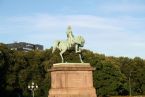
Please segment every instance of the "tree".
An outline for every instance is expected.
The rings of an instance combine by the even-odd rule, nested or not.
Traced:
[[[33,81],[38,84],[39,87],[36,93],[36,97],[45,97],[48,95],[48,91],[50,88],[50,74],[48,71],[54,63],[58,63],[62,61],[60,57],[59,52],[57,49],[52,55],[52,48],[44,50],[45,51],[38,51],[38,50],[26,52],[22,51],[14,51],[10,50],[4,45],[0,45],[0,96],[3,97],[15,97],[19,95],[23,96],[24,97],[30,97],[31,93],[27,88],[28,84],[32,82]],[[93,72],[93,78],[94,85],[97,91],[97,95],[101,96],[118,95],[129,95],[129,77],[130,79],[132,91],[132,95],[141,95],[145,94],[145,64],[145,60],[142,59],[138,57],[131,59],[127,57],[115,57],[109,56],[109,57],[102,54],[95,53],[91,51],[83,49],[82,52],[84,62],[89,63],[94,67],[97,69]],[[64,53],[64,57],[67,62],[80,62],[78,54],[75,54],[75,52],[73,48],[68,51]]]
[[[126,91],[125,86],[124,88],[125,77],[121,72],[119,67],[115,64],[114,64],[109,61],[103,60],[99,62],[98,62],[96,66],[96,69],[94,73],[94,84],[97,91],[97,94],[102,96],[117,95],[123,95]]]

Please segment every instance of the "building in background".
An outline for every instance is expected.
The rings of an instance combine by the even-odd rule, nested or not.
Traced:
[[[43,50],[43,45],[35,44],[28,43],[24,42],[13,42],[15,43],[6,44],[7,47],[12,50],[25,51],[39,50]]]

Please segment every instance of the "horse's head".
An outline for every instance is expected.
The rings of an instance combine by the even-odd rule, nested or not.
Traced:
[[[85,42],[84,38],[81,36],[77,36],[79,37],[75,37],[77,38],[75,39],[77,44],[79,44],[81,48],[82,47],[83,47]]]
[[[83,47],[84,47],[85,40],[83,39],[82,38],[80,46]]]

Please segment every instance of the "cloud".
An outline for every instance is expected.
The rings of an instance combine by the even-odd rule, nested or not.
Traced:
[[[111,13],[115,12],[120,13],[120,12],[123,13],[137,13],[144,12],[145,8],[145,6],[144,2],[140,1],[136,2],[133,0],[122,0],[114,2],[114,0],[109,0],[111,1],[107,1],[100,4],[97,8],[102,11],[104,12]]]
[[[3,17],[3,21],[0,24],[0,37],[1,41],[9,41],[13,42],[14,40],[19,41],[24,41],[34,43],[42,44],[46,47],[44,48],[48,48],[53,45],[53,41],[60,39],[66,39],[66,34],[65,32],[68,25],[72,25],[73,31],[75,36],[80,35],[84,37],[86,41],[85,48],[92,50],[96,52],[105,53],[106,55],[123,56],[130,56],[128,57],[140,56],[145,58],[145,56],[141,53],[144,52],[145,46],[145,37],[144,33],[145,29],[144,26],[145,18],[125,17],[118,17],[114,18],[102,17],[90,15],[59,15],[39,14],[35,14],[37,15],[29,16],[21,16],[7,17]],[[136,51],[139,53],[134,53]],[[10,36],[9,38],[7,37]]]

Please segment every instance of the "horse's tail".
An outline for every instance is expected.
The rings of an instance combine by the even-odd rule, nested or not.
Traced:
[[[60,42],[61,41],[55,41],[53,47],[52,53],[54,53],[54,52],[58,46]]]

